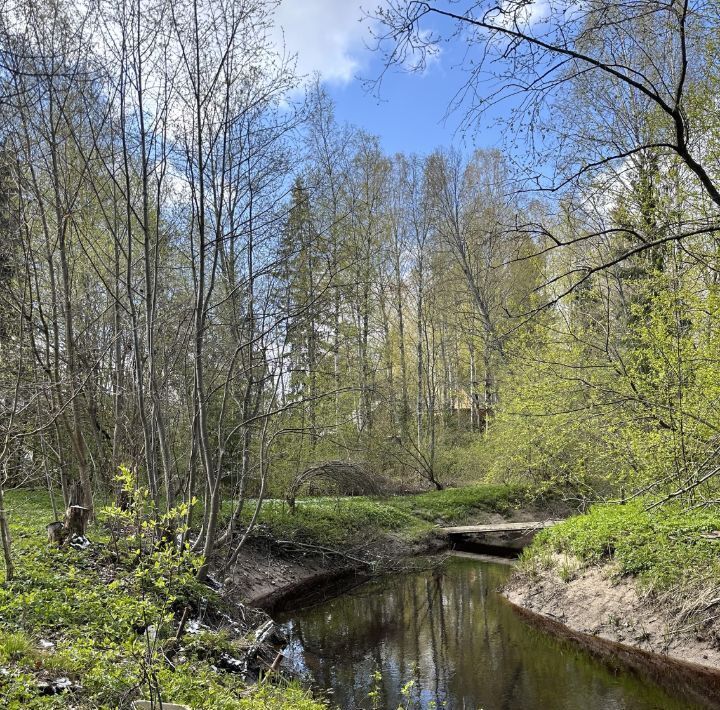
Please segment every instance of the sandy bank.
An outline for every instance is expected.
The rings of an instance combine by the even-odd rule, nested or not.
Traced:
[[[580,571],[569,581],[562,580],[556,569],[543,571],[532,575],[515,575],[504,591],[505,596],[530,622],[555,634],[569,639],[610,663],[620,663],[652,678],[661,685],[709,707],[720,707],[720,625],[716,619],[708,619],[701,623],[682,614],[679,600],[666,599],[661,603],[639,592],[633,579],[614,579],[609,565]]]

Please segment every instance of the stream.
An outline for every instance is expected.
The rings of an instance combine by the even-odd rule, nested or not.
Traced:
[[[333,707],[348,710],[372,708],[371,691],[377,692],[375,707],[390,710],[398,708],[465,710],[688,710],[698,707],[685,700],[672,698],[654,684],[624,672],[615,672],[581,651],[538,630],[521,619],[496,591],[512,570],[507,565],[463,557],[453,557],[440,569],[386,577],[369,583],[315,607],[284,615],[280,620],[289,639],[284,663],[329,698]]]

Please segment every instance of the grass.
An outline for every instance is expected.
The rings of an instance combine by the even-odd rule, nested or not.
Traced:
[[[177,627],[177,610],[188,603],[220,604],[211,591],[193,581],[193,566],[183,559],[175,560],[156,555],[144,566],[130,559],[115,560],[106,530],[97,525],[88,532],[94,543],[88,550],[60,549],[47,545],[44,527],[53,518],[46,493],[14,491],[7,494],[16,571],[16,579],[0,587],[0,669],[0,706],[7,709],[66,708],[127,708],[132,698],[147,696],[148,677],[154,676],[164,699],[188,704],[196,710],[318,710],[324,706],[312,699],[305,690],[294,684],[247,686],[237,676],[212,669],[212,654],[195,653],[191,647],[171,668],[161,652]],[[37,681],[64,676],[82,687],[71,696],[38,696]],[[149,653],[144,629],[152,624],[159,644]],[[217,636],[218,645],[227,644],[227,639]],[[206,646],[214,644],[214,638],[205,638]]]
[[[430,492],[421,494],[388,498],[360,497],[299,499],[294,513],[284,501],[272,500],[264,502],[259,520],[260,526],[258,532],[279,540],[290,540],[339,549],[367,544],[389,536],[397,537],[409,543],[417,542],[430,535],[435,525],[467,522],[492,513],[506,514],[522,502],[525,490],[517,486],[497,485],[477,485],[464,488]]]
[[[525,502],[526,496],[525,489],[519,486],[482,484],[459,488],[428,492],[394,499],[393,505],[399,509],[410,513],[424,520],[446,524],[462,523],[479,514],[486,513],[496,513],[505,515]]]
[[[282,501],[268,501],[263,504],[258,533],[269,535],[274,539],[300,541],[327,547],[342,548],[353,546],[359,541],[371,542],[390,532],[398,532],[410,537],[420,537],[430,532],[432,526],[384,502],[359,498],[349,499],[299,501],[294,512]]]
[[[523,555],[523,563],[526,568],[548,566],[551,553],[571,554],[583,566],[612,562],[619,575],[634,575],[645,587],[658,591],[665,591],[673,588],[690,587],[720,577],[720,540],[708,539],[707,534],[720,529],[720,513],[719,509],[689,510],[672,505],[646,510],[650,501],[639,500],[625,505],[595,505],[587,514],[571,518],[561,524],[541,532]]]

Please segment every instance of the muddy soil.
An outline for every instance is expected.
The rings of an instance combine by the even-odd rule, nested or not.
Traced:
[[[225,594],[241,599],[247,605],[264,609],[263,600],[282,589],[292,587],[306,580],[328,573],[333,567],[332,562],[326,558],[300,554],[294,555],[286,554],[266,544],[259,544],[255,542],[248,542],[241,552],[231,572],[225,580]]]

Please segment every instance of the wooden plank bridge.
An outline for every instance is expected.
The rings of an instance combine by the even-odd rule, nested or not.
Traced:
[[[561,520],[547,520],[543,521],[515,522],[506,522],[497,524],[483,525],[474,525],[447,527],[440,527],[439,532],[443,534],[452,535],[511,533],[516,532],[522,534],[528,534],[536,532],[544,528],[551,527],[561,522]]]
[[[484,553],[503,556],[516,556],[530,543],[537,532],[561,522],[560,520],[545,520],[541,521],[508,522],[486,525],[473,525],[446,527],[438,527],[438,532],[447,538],[453,549]]]

